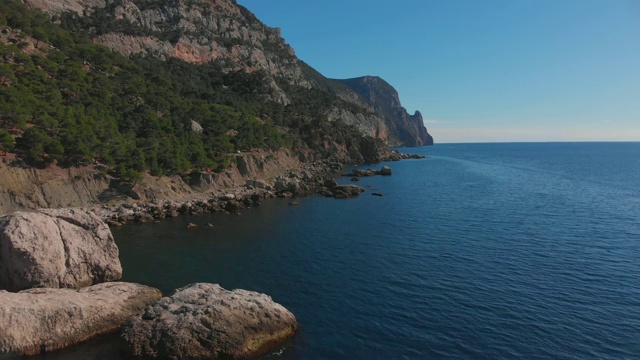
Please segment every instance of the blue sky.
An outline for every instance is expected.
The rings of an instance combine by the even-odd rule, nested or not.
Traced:
[[[425,118],[425,124],[437,142],[554,141],[640,141],[640,0],[400,0],[392,1],[370,0],[325,0],[316,2],[295,0],[237,0],[270,26],[282,28],[283,36],[300,58],[330,78],[347,78],[368,75],[381,76],[398,90],[402,102],[409,112],[420,110]]]

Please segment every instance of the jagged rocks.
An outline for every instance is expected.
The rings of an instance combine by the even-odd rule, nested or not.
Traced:
[[[129,318],[160,298],[161,294],[159,290],[138,284],[116,282],[96,285],[79,290],[67,289],[32,289],[14,293],[0,290],[0,351],[0,355],[4,353],[13,353],[21,355],[34,355],[67,347],[101,334],[115,331]]]
[[[334,179],[324,179],[323,186],[319,187],[316,191],[317,194],[327,197],[333,197],[337,199],[344,199],[359,195],[366,190],[362,187],[350,184],[346,185],[338,185]]]
[[[383,157],[383,161],[397,161],[405,159],[422,159],[427,157],[425,155],[413,154],[404,154],[397,150],[391,150],[387,155]]]
[[[365,177],[374,176],[376,175],[376,171],[372,169],[354,169],[351,174],[347,174],[346,176],[360,177]]]
[[[356,169],[352,170],[352,172],[347,174],[343,174],[343,176],[352,177],[353,182],[358,180],[353,180],[353,178],[357,178],[366,177],[374,176],[378,175],[389,176],[392,174],[392,169],[388,166],[382,166],[381,170],[377,171],[373,169]]]
[[[327,188],[331,189],[336,186],[338,185],[335,179],[331,178],[333,179],[325,179],[323,183],[323,186]]]
[[[246,181],[246,186],[250,188],[265,189],[269,186],[264,180],[259,179],[251,180],[251,179]]]
[[[333,194],[334,194],[336,198],[344,198],[348,197],[357,196],[361,193],[365,191],[362,187],[354,185],[338,185],[332,188],[331,190]]]
[[[179,359],[243,359],[259,355],[295,334],[297,327],[295,316],[282,306],[272,301],[270,297],[264,294],[243,290],[228,291],[216,284],[198,283],[179,289],[170,297],[165,297],[155,304],[148,307],[141,314],[130,319],[123,327],[122,334],[123,350],[126,355],[136,358]]]
[[[17,212],[0,218],[0,288],[12,291],[17,291],[33,287],[78,288],[104,282],[121,279],[122,273],[118,250],[108,226],[94,214],[74,209],[47,209],[36,212]]]

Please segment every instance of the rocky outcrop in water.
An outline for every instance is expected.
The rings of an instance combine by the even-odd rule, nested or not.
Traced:
[[[380,170],[368,169],[353,169],[351,173],[342,174],[342,176],[351,177],[358,177],[356,178],[365,177],[369,177],[378,175],[387,176],[392,175],[392,169],[388,166],[382,166]]]
[[[65,289],[32,289],[14,293],[0,290],[0,359],[3,354],[34,355],[64,348],[99,335],[115,331],[128,319],[161,297],[160,290],[137,284],[116,282],[96,285],[79,290]]]
[[[118,249],[108,226],[98,217],[90,213],[72,209],[44,209],[36,212],[17,212],[0,218],[0,289],[15,291],[36,287],[67,288],[79,288],[99,283],[118,280],[123,275],[118,253]]]
[[[148,307],[139,315],[134,317],[123,326],[122,334],[123,352],[129,356],[136,358],[177,359],[244,359],[262,354],[295,334],[297,330],[297,323],[293,314],[264,294],[243,290],[228,291],[215,284],[198,283],[179,289],[170,297],[165,297],[155,304]]]
[[[337,184],[334,179],[326,179],[322,187],[317,190],[317,194],[322,195],[326,197],[333,197],[337,199],[344,199],[354,197],[359,195],[366,190],[362,187],[354,185],[345,185]]]

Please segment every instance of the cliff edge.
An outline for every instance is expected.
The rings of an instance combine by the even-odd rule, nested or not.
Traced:
[[[390,145],[418,146],[429,145],[433,145],[433,138],[428,132],[424,125],[423,119],[420,112],[416,111],[414,115],[410,115],[405,108],[401,105],[398,93],[393,87],[380,77],[374,76],[366,76],[341,80],[337,79],[335,80],[345,85],[354,91],[363,101],[374,109],[375,113],[382,117],[389,132],[388,137]]]

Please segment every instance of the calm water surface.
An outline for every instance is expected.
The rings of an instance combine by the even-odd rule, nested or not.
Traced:
[[[149,284],[170,294],[174,289],[194,282],[215,282],[227,288],[243,288],[267,293],[297,315],[301,331],[282,353],[269,357],[277,359],[597,359],[640,358],[640,143],[530,143],[524,144],[457,144],[411,149],[430,158],[390,163],[394,176],[363,178],[359,184],[368,190],[361,197],[345,200],[311,197],[299,198],[300,206],[291,207],[284,201],[274,200],[236,216],[210,215],[183,217],[151,226],[130,226],[114,229],[124,269],[124,280]],[[46,358],[111,359],[117,354],[108,338]],[[195,229],[185,229],[189,221],[202,225]],[[201,227],[209,221],[214,224],[213,230]],[[371,191],[384,193],[384,197],[370,196]]]

